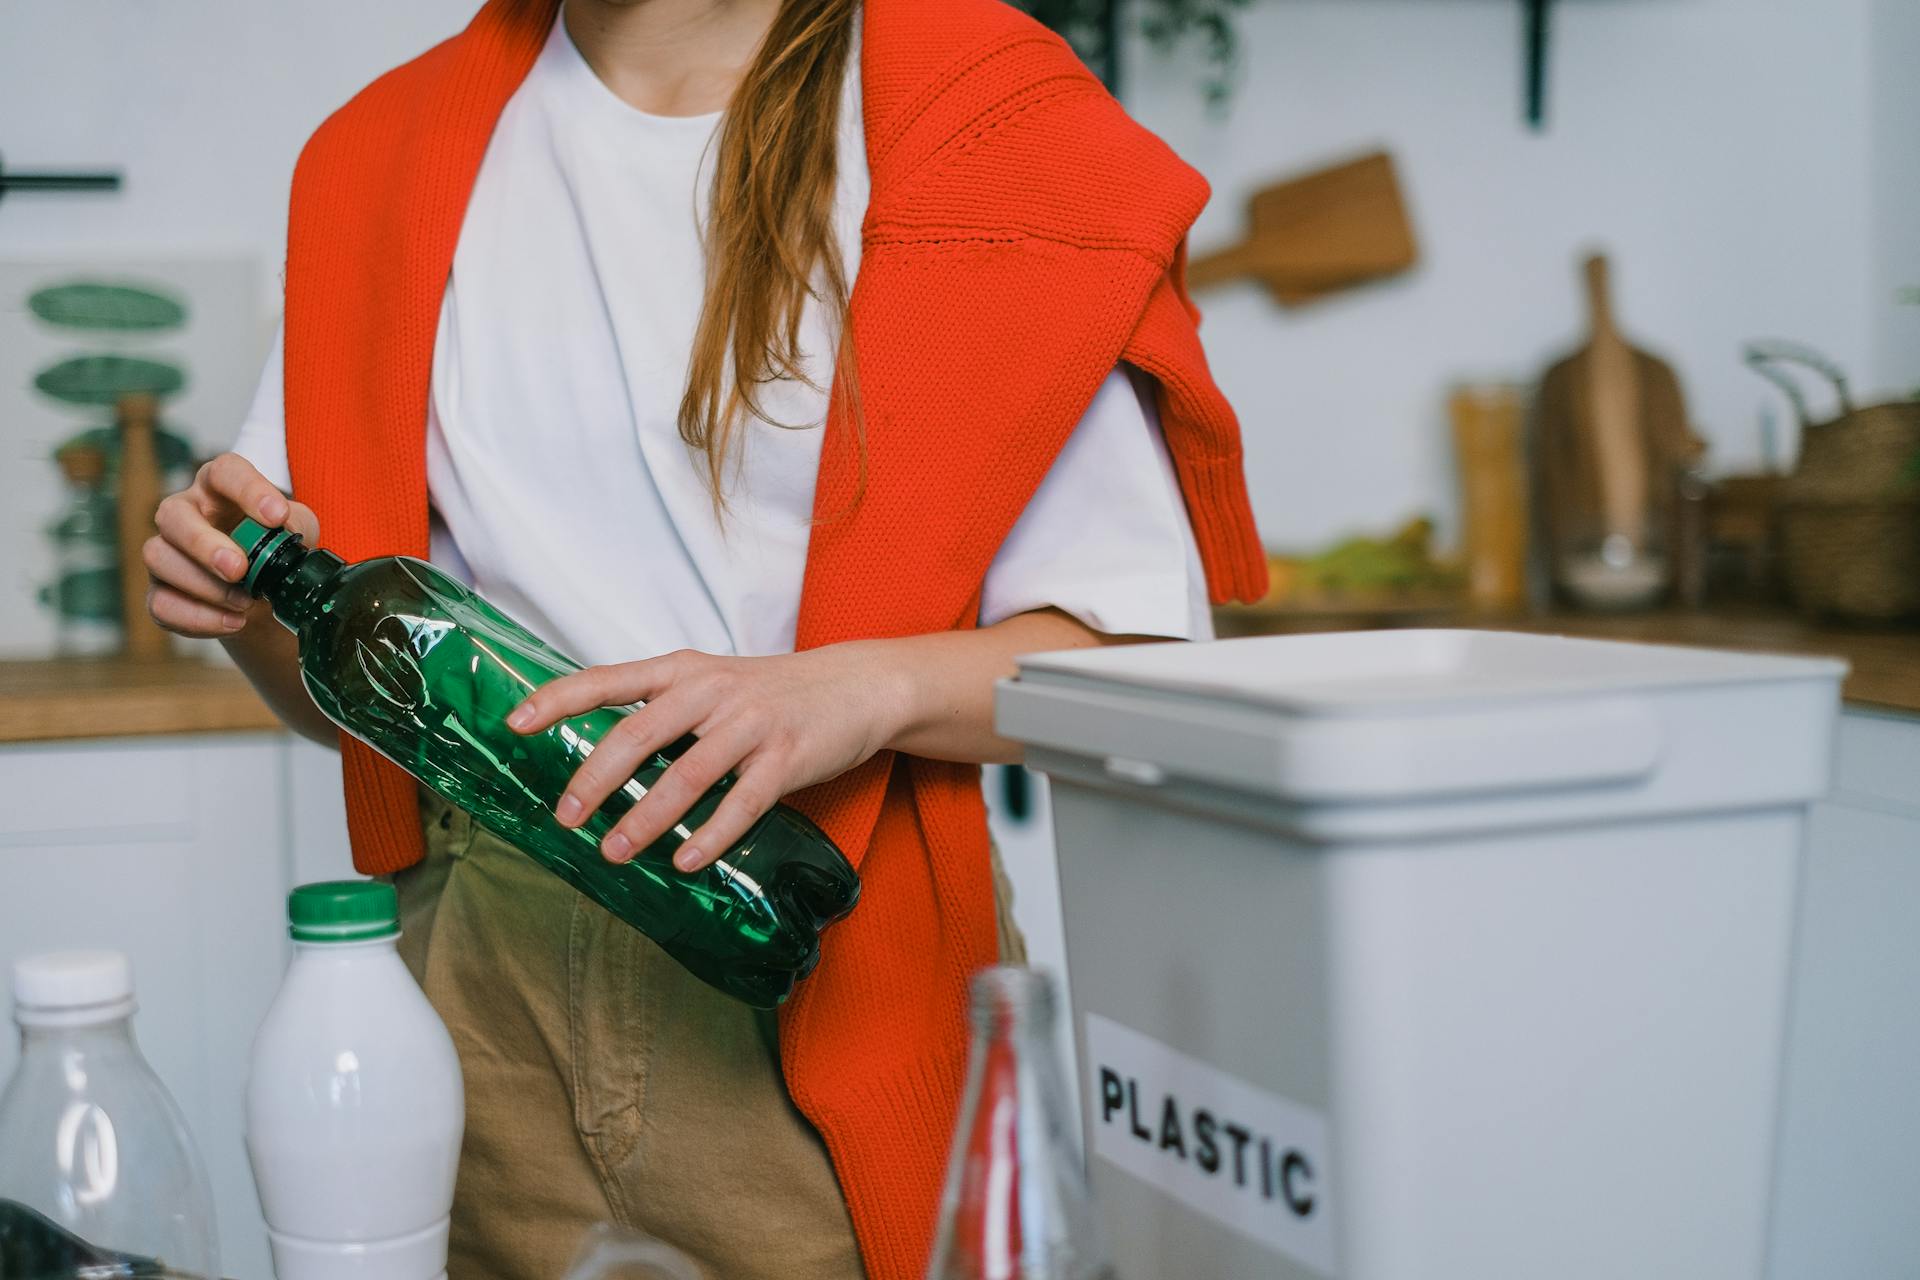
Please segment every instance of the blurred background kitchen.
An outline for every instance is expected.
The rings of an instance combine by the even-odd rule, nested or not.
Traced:
[[[1919,1051],[1920,927],[1920,335],[1920,0],[1066,0],[1034,0],[1142,119],[1210,179],[1215,193],[1190,246],[1209,357],[1245,428],[1253,502],[1276,569],[1268,601],[1220,614],[1222,634],[1409,624],[1485,625],[1841,655],[1853,662],[1836,794],[1817,820],[1802,924],[1774,1247],[1777,1276],[1896,1276],[1920,1264],[1920,1101],[1907,1070]],[[289,175],[302,141],[359,85],[464,24],[474,0],[203,0],[191,5],[13,1],[0,8],[0,810],[0,957],[87,940],[125,947],[140,969],[142,1039],[208,1151],[232,1274],[266,1273],[235,1108],[246,1044],[284,964],[280,903],[288,885],[348,872],[335,757],[284,737],[218,655],[149,632],[135,607],[143,582],[119,571],[155,496],[232,440],[276,323]],[[995,771],[987,785],[1038,955],[1060,952],[1043,793],[1024,773]]]

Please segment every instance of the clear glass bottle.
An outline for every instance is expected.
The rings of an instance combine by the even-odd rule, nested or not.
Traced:
[[[712,813],[735,780],[730,773],[700,798],[674,829],[625,863],[607,862],[598,843],[694,741],[689,735],[656,753],[578,829],[562,828],[552,813],[574,771],[630,710],[610,707],[570,718],[538,734],[519,735],[504,720],[536,686],[581,668],[464,585],[426,562],[407,557],[378,557],[350,565],[328,551],[306,547],[298,535],[243,520],[233,536],[250,560],[246,589],[270,601],[276,618],[297,635],[303,681],[323,714],[651,939],[702,980],[754,1007],[772,1008],[818,963],[818,932],[854,908],[860,885],[854,869],[823,832],[795,809],[778,804],[717,862],[696,873],[680,873],[670,861],[683,839]]]
[[[171,1276],[215,1280],[219,1276],[209,1182],[177,1106],[134,1044],[130,1020],[135,1007],[128,959],[116,951],[78,951],[26,957],[13,967],[13,993],[23,1049],[18,1066],[0,1101],[0,1276],[37,1280],[86,1280],[125,1276]]]
[[[1113,1273],[1101,1244],[1052,1037],[1055,998],[1048,976],[1016,965],[983,969],[972,981],[973,1034],[968,1076],[950,1159],[928,1280],[1112,1280]]]

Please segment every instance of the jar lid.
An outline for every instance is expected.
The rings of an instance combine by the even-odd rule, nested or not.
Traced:
[[[77,1025],[115,1020],[130,1015],[135,1008],[130,962],[124,953],[111,950],[76,950],[29,955],[16,961],[12,971],[12,990],[16,1020],[23,1025]]]
[[[307,943],[335,943],[361,941],[396,936],[399,932],[397,895],[391,884],[370,880],[314,882],[296,887],[288,897],[289,933],[294,940]]]

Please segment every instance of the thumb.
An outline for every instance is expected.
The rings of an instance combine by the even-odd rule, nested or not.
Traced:
[[[313,510],[300,502],[289,502],[289,509],[284,527],[297,534],[310,546],[319,546],[319,526],[317,518]]]

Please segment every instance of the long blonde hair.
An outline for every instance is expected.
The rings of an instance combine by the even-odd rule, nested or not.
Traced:
[[[834,379],[857,413],[858,395],[846,325],[849,289],[834,224],[840,98],[858,16],[858,0],[783,0],[750,68],[736,88],[718,135],[711,204],[706,228],[707,284],[677,423],[688,447],[703,452],[716,510],[725,509],[725,479],[741,425],[751,416],[771,421],[761,409],[759,389],[773,380],[806,379],[799,341],[804,305],[816,295],[840,341],[834,356]]]

